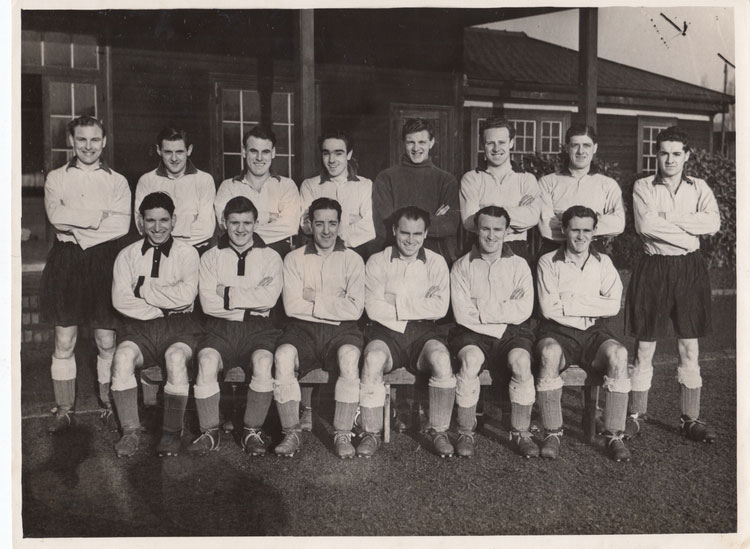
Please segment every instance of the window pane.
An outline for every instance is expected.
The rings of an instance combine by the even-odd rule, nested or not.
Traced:
[[[74,58],[73,62],[75,68],[94,69],[98,69],[98,49],[96,43],[79,43],[77,38],[74,46],[74,50],[73,54]]]
[[[241,139],[242,141],[241,126],[239,123],[229,123],[225,122],[223,125],[223,152],[228,152],[241,153]]]
[[[50,82],[49,89],[49,106],[50,114],[63,115],[72,115],[71,90],[71,83],[63,82]]]
[[[68,147],[67,136],[67,126],[70,121],[70,118],[50,118],[50,131],[52,148],[64,149]]]
[[[289,156],[281,156],[277,155],[274,160],[272,164],[272,172],[275,174],[287,177],[289,177],[289,165],[288,167],[289,160]]]
[[[22,64],[28,65],[41,66],[41,34],[37,32],[23,30],[22,33]]]
[[[272,122],[289,122],[291,117],[288,110],[289,106],[288,104],[289,94],[285,93],[273,93],[272,98]]]
[[[240,105],[239,107],[240,94],[239,90],[226,90],[222,90],[222,116],[223,120],[229,120],[240,121]]]
[[[44,41],[44,65],[48,66],[71,67],[71,44],[69,35],[58,33],[45,33],[43,37]]]
[[[290,154],[288,143],[289,133],[289,126],[283,125],[273,124],[273,131],[275,134],[277,139],[276,146],[276,154]]]
[[[75,112],[76,116],[85,115],[96,117],[96,86],[92,84],[74,84],[74,92]]]
[[[233,155],[226,154],[224,157],[223,176],[225,180],[239,174],[242,172],[242,157],[239,155]]]
[[[258,92],[251,90],[243,90],[242,93],[243,104],[242,102],[243,117],[243,121],[252,123],[254,125],[260,121],[261,117],[260,99]]]

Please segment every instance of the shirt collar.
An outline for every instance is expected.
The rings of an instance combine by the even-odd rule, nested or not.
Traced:
[[[105,171],[109,174],[112,174],[112,171],[104,159],[99,159],[99,165],[97,169],[101,169]],[[72,168],[76,168],[80,169],[77,164],[77,157],[74,155],[68,162],[66,166],[66,171]]]
[[[660,184],[665,185],[664,181],[660,174],[657,171],[651,184],[655,185]],[[694,181],[686,175],[683,170],[681,177],[680,183],[685,182],[690,185],[694,185]]]
[[[329,173],[323,168],[321,172],[319,185],[321,185],[329,181],[333,181]],[[346,181],[359,181],[359,178],[349,169],[347,169],[347,176]]]
[[[219,249],[223,249],[231,247],[231,244],[227,233],[225,233],[219,238],[217,246]],[[262,238],[256,233],[253,233],[253,236],[251,248],[261,248],[266,247],[266,245]],[[232,250],[236,251],[233,247]]]
[[[402,255],[397,246],[395,244],[391,246],[391,262],[395,259],[401,259]],[[424,247],[421,247],[417,253],[417,260],[421,260],[422,262],[426,264],[426,253]]]
[[[566,262],[566,257],[565,253],[566,249],[566,244],[564,241],[558,249],[553,257],[553,261],[559,261]],[[601,261],[601,255],[596,250],[589,246],[589,254],[599,261]]]
[[[156,170],[156,175],[172,179],[162,160],[160,161],[158,166]],[[197,173],[197,169],[189,158],[188,158],[186,163],[186,167],[183,175],[191,175]]]
[[[168,240],[164,243],[158,246],[154,246],[149,242],[148,238],[144,238],[141,248],[142,255],[145,255],[150,248],[158,249],[160,251],[166,256],[168,257],[172,247],[174,240],[171,235]]]
[[[506,258],[511,257],[515,255],[510,247],[507,242],[504,242],[501,253],[501,258]],[[478,246],[473,246],[470,252],[469,258],[471,262],[472,261],[478,259],[482,259],[482,256]]]
[[[315,245],[314,240],[311,236],[307,242],[304,249],[304,254],[318,254],[318,251]],[[339,252],[347,250],[346,246],[342,240],[337,236],[333,249],[334,252]]]
[[[596,164],[592,162],[586,175],[593,175],[601,173]],[[560,170],[559,175],[563,175],[573,177],[570,168],[567,166]]]
[[[246,183],[245,181],[245,177],[248,171],[246,168],[245,170],[239,174],[233,177],[233,181],[241,182],[242,183]],[[269,173],[269,178],[273,178],[280,182],[282,178],[278,175],[277,175],[272,172]]]

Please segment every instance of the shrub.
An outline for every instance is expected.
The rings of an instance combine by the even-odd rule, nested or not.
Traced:
[[[734,160],[702,150],[693,151],[686,167],[686,173],[705,180],[714,193],[718,203],[721,217],[721,230],[713,236],[701,239],[701,248],[711,268],[734,268],[736,259],[736,169]],[[634,182],[646,174],[623,173],[616,163],[609,163],[597,158],[593,161],[599,172],[616,180],[621,187],[626,218],[625,230],[622,234],[607,243],[607,250],[616,266],[621,269],[632,269],[643,253],[641,240],[635,232],[633,215],[632,194]],[[562,155],[548,154],[538,154],[524,155],[520,163],[515,165],[516,169],[534,174],[538,179],[542,176],[559,170],[562,165]]]

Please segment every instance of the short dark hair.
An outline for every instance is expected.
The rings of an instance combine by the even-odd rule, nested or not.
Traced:
[[[421,118],[409,118],[411,119],[406,119],[402,128],[402,140],[406,139],[407,135],[423,131],[427,131],[430,139],[434,139],[434,132],[433,127],[429,120]]]
[[[314,217],[314,212],[318,210],[335,210],[337,213],[339,222],[341,219],[342,209],[340,203],[334,199],[326,197],[321,197],[314,200],[309,207],[309,217],[312,224]]]
[[[256,221],[258,217],[258,213],[257,209],[250,199],[244,196],[235,196],[226,203],[223,212],[224,219],[227,220],[229,215],[236,213],[245,213],[249,212],[253,213],[254,219]]]
[[[473,219],[475,227],[478,228],[478,224],[480,215],[486,215],[492,217],[500,217],[505,218],[506,224],[506,228],[508,228],[510,224],[510,217],[508,213],[504,208],[494,205],[490,205],[482,208],[475,213]]]
[[[580,205],[575,205],[570,207],[563,213],[562,222],[563,229],[567,227],[571,219],[575,217],[583,218],[588,217],[593,219],[594,223],[593,227],[596,228],[598,221],[598,216],[591,208]]]
[[[576,124],[569,127],[565,134],[565,144],[569,144],[571,138],[575,136],[587,136],[591,138],[594,144],[597,144],[598,140],[597,135],[595,129],[591,126],[583,124]]]
[[[430,225],[430,215],[427,211],[415,206],[407,206],[396,211],[393,216],[393,227],[396,228],[402,218],[415,221],[420,219],[424,221],[426,230]]]
[[[328,139],[335,139],[342,140],[345,144],[347,153],[353,150],[354,146],[354,142],[353,139],[343,132],[338,130],[332,130],[324,133],[319,137],[318,142],[319,149],[322,153],[322,149],[324,141]]]
[[[484,132],[489,129],[498,128],[506,128],[509,133],[509,138],[510,140],[514,139],[516,132],[514,125],[506,119],[501,117],[492,117],[483,122],[480,126],[479,136],[484,140]]]
[[[246,148],[249,137],[254,137],[258,139],[267,140],[271,141],[273,147],[275,147],[277,140],[275,133],[271,129],[263,125],[259,125],[254,127],[248,131],[244,134],[242,142],[244,147]]]
[[[191,144],[187,133],[184,129],[173,126],[167,126],[162,129],[157,136],[157,146],[161,147],[164,141],[176,141],[181,140],[184,142],[186,149]]]
[[[172,216],[175,210],[175,206],[171,197],[167,194],[163,192],[154,192],[145,196],[139,207],[139,212],[142,217],[144,217],[147,210],[158,208],[163,208]]]
[[[670,141],[682,143],[684,152],[688,152],[690,149],[690,145],[687,133],[677,126],[671,126],[658,133],[655,140],[656,142],[656,149],[658,150],[662,142]]]
[[[106,137],[106,129],[101,121],[96,118],[87,115],[83,115],[76,118],[69,122],[67,126],[69,133],[71,137],[75,137],[75,128],[80,127],[96,126],[100,129],[102,133],[102,137]]]

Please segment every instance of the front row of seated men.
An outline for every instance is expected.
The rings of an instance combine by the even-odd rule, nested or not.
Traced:
[[[485,206],[474,216],[479,245],[455,263],[451,272],[442,256],[423,247],[430,223],[429,213],[411,206],[399,211],[393,229],[395,244],[370,257],[365,268],[362,258],[337,238],[342,207],[330,197],[314,200],[309,211],[312,239],[282,259],[254,233],[258,211],[248,198],[240,196],[228,200],[221,217],[227,228],[218,245],[200,257],[194,247],[172,238],[175,205],[167,194],[158,192],[145,196],[139,207],[145,238],[121,250],[114,265],[113,304],[126,318],[114,357],[111,388],[123,435],[115,446],[118,456],[131,456],[138,448],[140,430],[135,369],[156,363],[165,365],[164,412],[157,455],[176,455],[180,451],[184,411],[189,392],[189,366],[197,361],[194,394],[202,434],[188,447],[191,452],[215,451],[220,445],[218,372],[227,367],[242,366],[250,378],[241,443],[248,455],[266,454],[268,444],[261,430],[272,401],[276,402],[284,436],[274,453],[292,457],[301,445],[299,377],[319,366],[339,375],[335,386],[334,449],[338,457],[371,456],[380,448],[385,394],[383,374],[399,367],[428,376],[429,426],[435,452],[440,456],[473,456],[480,372],[484,368],[509,368],[512,442],[525,458],[541,454],[530,433],[531,410],[536,400],[544,429],[541,456],[556,458],[560,448],[562,428],[560,372],[572,363],[605,374],[604,434],[612,458],[627,461],[631,456],[623,441],[630,384],[626,350],[600,321],[618,313],[623,286],[610,259],[589,249],[598,216],[583,205],[569,208],[561,218],[567,242],[539,260],[537,294],[544,318],[535,336],[527,327],[535,299],[529,264],[503,244],[510,221],[507,211],[497,206]],[[268,318],[281,293],[288,320],[283,331],[275,329]],[[364,435],[355,450],[351,432],[358,406],[361,410]],[[448,433],[455,403],[457,407],[458,436],[455,447]],[[435,323],[446,315],[452,302],[456,327]],[[203,324],[192,311],[197,294],[207,319]],[[358,324],[364,309],[369,320],[363,334]],[[531,365],[536,364],[536,391]],[[458,357],[455,375],[452,356]]]

